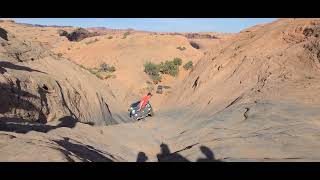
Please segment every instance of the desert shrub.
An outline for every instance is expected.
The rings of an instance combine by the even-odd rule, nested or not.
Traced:
[[[79,66],[84,69],[88,69],[86,67],[80,64]]]
[[[114,66],[110,66],[107,64],[106,63],[102,63],[99,67],[91,68],[87,68],[82,65],[80,65],[80,67],[85,69],[87,70],[94,75],[100,79],[101,79],[104,80],[102,79],[117,78],[115,77],[117,76],[112,73],[116,70]]]
[[[112,39],[113,37],[114,36],[109,36],[108,39]]]
[[[125,32],[123,35],[123,39],[124,39],[131,33],[129,32]]]
[[[177,76],[179,72],[179,67],[182,63],[182,60],[179,58],[175,58],[174,60],[170,61],[161,62],[160,64],[156,64],[149,62],[145,63],[144,66],[144,72],[148,74],[153,81],[156,84],[161,81],[161,74],[167,74],[173,76]]]
[[[110,72],[101,72],[101,71],[94,74],[99,78],[102,79],[104,79],[114,78],[117,77]]]
[[[148,62],[144,64],[144,72],[148,74],[149,76],[153,81],[153,82],[157,84],[157,83],[161,81],[161,77],[159,73],[160,71],[159,65],[149,62]]]
[[[168,74],[172,76],[176,76],[179,72],[179,68],[178,65],[175,64],[174,61],[165,61],[165,63],[161,62],[160,67],[160,72],[164,74]]]
[[[95,74],[97,78],[98,76],[98,78],[103,80],[104,78],[101,74],[97,73],[98,74]]]
[[[99,71],[98,70],[97,68],[90,68],[83,66],[85,65],[79,64],[78,64],[80,67],[88,71],[93,74],[95,74]]]
[[[161,82],[162,77],[161,76],[160,74],[155,74],[157,75],[151,75],[150,77],[155,84],[159,84],[157,83]]]
[[[183,47],[178,47],[176,48],[182,51],[183,51],[187,48]]]
[[[179,58],[174,58],[173,63],[178,66],[182,65],[182,60]]]
[[[91,73],[95,75],[99,72],[99,69],[97,68],[84,68],[86,69]]]
[[[159,73],[159,67],[158,65],[151,62],[148,62],[144,64],[144,69],[145,67],[144,72],[147,73],[149,75],[155,75]]]
[[[191,61],[189,61],[182,67],[186,70],[188,70],[192,68],[193,66],[193,62]]]
[[[88,41],[89,42],[85,42],[85,44],[88,44],[86,45],[99,41],[97,38],[96,39]]]
[[[112,72],[116,71],[116,68],[113,66],[111,66],[105,63],[104,63],[100,64],[100,66],[99,71],[102,72]]]
[[[200,49],[200,46],[196,43],[192,41],[191,40],[190,44],[193,48],[198,49]]]

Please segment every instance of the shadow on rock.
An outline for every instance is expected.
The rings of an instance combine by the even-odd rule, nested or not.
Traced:
[[[70,116],[66,116],[60,119],[59,118],[60,123],[56,126],[48,125],[43,124],[34,122],[27,122],[24,120],[20,118],[1,117],[0,120],[0,131],[3,131],[12,132],[24,134],[33,131],[39,132],[46,133],[52,130],[64,127],[69,128],[74,128],[75,126],[78,121],[77,120]]]
[[[65,116],[65,117],[58,119],[60,120],[57,120],[61,122],[55,127],[59,128],[61,127],[74,128],[76,124],[77,122],[78,124],[78,120],[70,116]]]
[[[12,110],[17,109],[21,109],[27,111],[35,111],[39,112],[39,116],[38,121],[41,122],[46,122],[46,115],[44,114],[43,113],[41,109],[37,107],[32,103],[31,104],[32,101],[25,99],[39,99],[39,97],[21,89],[20,81],[18,78],[15,83],[11,81],[7,83],[9,84],[0,83],[0,100],[1,104],[0,109],[0,113],[4,113],[3,114],[12,112]]]
[[[145,162],[149,159],[148,158],[144,152],[139,152],[137,158],[136,162]]]
[[[18,84],[16,85],[19,87],[15,87],[15,85],[13,82],[9,82],[11,83],[9,84],[0,83],[0,100],[1,104],[0,109],[0,113],[4,113],[9,112],[12,108],[16,108],[28,110],[32,110],[37,109],[33,104],[21,98],[22,97],[29,98],[33,98],[37,99],[38,97],[28,92],[21,90],[21,86],[20,88]]]
[[[215,159],[214,154],[209,148],[205,146],[201,146],[200,149],[202,153],[207,157],[205,158],[200,158],[196,161],[199,162],[223,162],[219,160],[217,160]]]
[[[161,151],[158,155],[157,153],[158,162],[191,162],[186,158],[182,156],[179,152],[189,149],[190,148],[186,148],[182,150],[181,150],[171,153],[171,152],[167,144],[161,144],[160,147],[160,151]],[[205,158],[200,158],[196,161],[199,162],[222,162],[222,161],[215,159],[213,151],[209,150],[211,149],[205,146],[201,146],[200,149],[200,150],[205,156]],[[137,156],[137,162],[145,162],[149,159],[148,158],[144,152],[139,152]]]
[[[19,133],[26,133],[30,131],[34,131],[46,133],[51,130],[63,127],[74,128],[78,120],[72,116],[65,116],[58,120],[59,124],[56,126],[46,125],[47,121],[47,116],[49,113],[49,109],[46,94],[46,89],[38,88],[39,97],[21,89],[21,81],[17,78],[15,82],[10,81],[6,84],[0,82],[0,114],[11,114],[17,109],[26,111],[26,114],[29,115],[29,121],[25,121],[23,117],[7,117],[4,115],[4,117],[0,117],[0,131],[7,131]],[[39,115],[36,120],[36,122],[32,122],[32,114],[28,113],[34,113]],[[35,100],[39,100],[40,99],[41,103],[41,107],[38,107],[32,103]],[[45,109],[45,114],[43,112]]]
[[[0,73],[2,74],[7,71],[6,70],[5,68],[17,70],[24,71],[33,72],[37,72],[47,74],[47,73],[37,70],[35,70],[31,68],[27,67],[14,64],[10,62],[4,61],[0,61]]]
[[[167,144],[161,144],[160,147],[161,150],[160,154],[157,154],[158,161],[161,162],[191,162],[188,160],[184,157],[178,153],[177,152],[171,153],[169,148]]]
[[[8,33],[5,29],[1,28],[0,29],[0,37],[5,40],[8,41]]]
[[[82,144],[78,144],[70,142],[70,139],[65,137],[64,138],[63,140],[52,140],[56,143],[65,149],[66,150],[60,150],[61,152],[65,154],[65,155],[69,161],[73,161],[71,157],[71,156],[75,156],[84,162],[112,162],[112,160],[104,156],[101,151],[98,150],[91,146],[86,145]]]
[[[27,122],[20,118],[1,117],[0,120],[0,131],[3,131],[12,132],[24,134],[29,132],[32,131],[42,132],[45,133],[52,129],[53,127],[46,125],[41,124],[39,123],[31,122]]]

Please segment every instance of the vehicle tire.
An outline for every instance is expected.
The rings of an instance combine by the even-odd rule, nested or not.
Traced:
[[[152,116],[150,117],[154,116],[154,113],[152,108],[151,111],[149,114],[149,116]]]

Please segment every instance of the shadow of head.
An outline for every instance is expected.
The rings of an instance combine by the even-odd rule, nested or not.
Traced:
[[[201,162],[220,162],[220,160],[216,160],[214,156],[214,154],[209,148],[205,146],[201,146],[200,149],[200,151],[207,157],[205,158],[200,158],[196,161]]]
[[[201,146],[200,149],[203,154],[205,154],[208,159],[214,159],[214,155],[212,151],[207,147],[205,146]]]
[[[171,153],[171,152],[167,144],[161,144],[160,147],[161,151],[158,155],[157,153],[158,162],[189,162],[189,160],[178,153],[180,151],[178,151]]]
[[[149,159],[148,158],[144,152],[139,152],[137,156],[137,162],[145,162]]]
[[[160,147],[162,156],[163,155],[169,155],[170,154],[170,150],[167,144],[161,144]]]

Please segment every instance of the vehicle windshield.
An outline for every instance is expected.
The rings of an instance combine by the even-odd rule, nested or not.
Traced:
[[[131,103],[131,107],[137,107],[139,105],[140,101],[136,102],[132,104]]]
[[[130,104],[132,105],[130,106],[134,108],[139,106],[138,105],[140,104],[140,101],[138,101],[136,102],[132,104]],[[150,102],[148,102],[147,106],[150,105]]]

